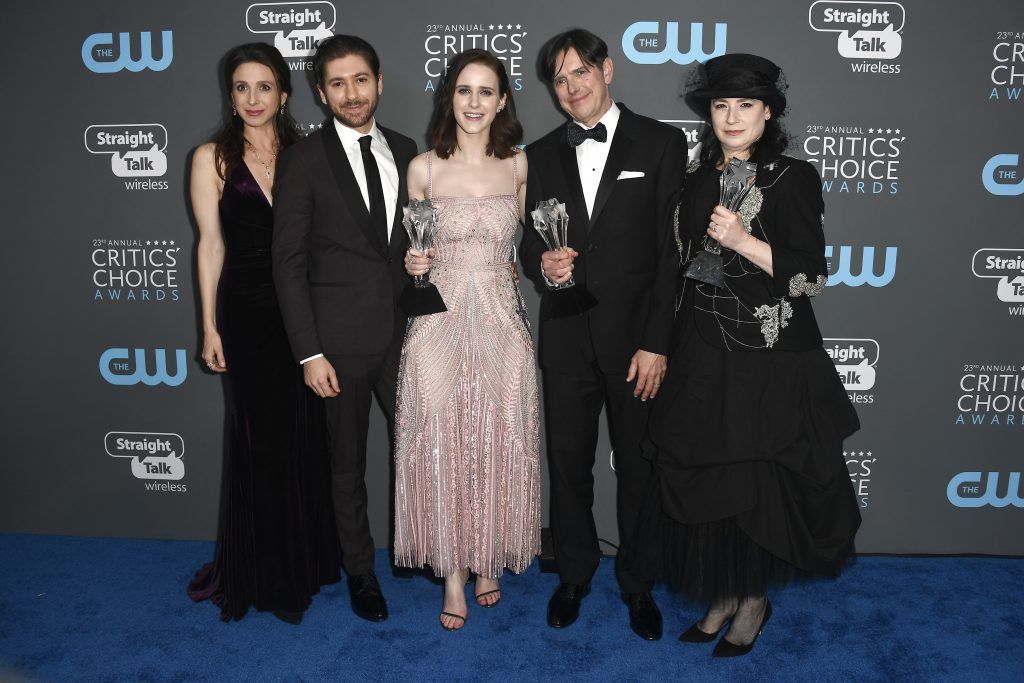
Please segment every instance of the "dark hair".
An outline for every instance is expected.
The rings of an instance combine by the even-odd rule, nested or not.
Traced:
[[[775,160],[789,147],[790,137],[782,125],[778,117],[772,111],[772,116],[767,120],[761,137],[752,145],[750,160],[756,163],[767,163]],[[724,160],[724,154],[720,142],[714,132],[713,126],[710,122],[710,114],[708,118],[700,142],[701,146],[700,157],[700,163],[712,162],[719,163]]]
[[[367,62],[376,78],[380,77],[380,60],[374,48],[365,40],[356,36],[340,34],[325,40],[318,45],[313,60],[313,71],[316,84],[323,88],[325,84],[324,79],[324,72],[326,64],[330,61],[352,55],[357,55],[361,57]]]
[[[456,123],[453,108],[453,101],[458,78],[466,66],[476,63],[488,67],[497,75],[499,86],[499,96],[506,96],[505,107],[497,113],[491,124],[487,152],[488,156],[504,159],[512,156],[523,137],[523,129],[516,116],[515,106],[507,72],[502,61],[487,51],[480,49],[471,49],[457,54],[449,64],[445,75],[438,88],[428,136],[429,143],[439,158],[446,159],[457,149]]]
[[[583,28],[575,28],[559,34],[548,41],[541,49],[540,69],[543,80],[550,84],[553,80],[561,65],[558,56],[571,48],[575,50],[585,64],[592,67],[601,65],[608,56],[608,48],[606,43],[598,36]]]
[[[292,91],[289,67],[278,50],[272,46],[264,43],[250,43],[238,46],[229,51],[223,60],[222,77],[228,104],[224,111],[222,124],[212,138],[215,148],[215,161],[218,173],[222,180],[227,180],[232,171],[243,158],[245,149],[243,120],[234,113],[231,103],[234,73],[243,63],[256,63],[266,66],[274,73],[279,89],[290,96]],[[297,141],[300,137],[297,125],[289,112],[276,112],[274,121],[279,150]]]

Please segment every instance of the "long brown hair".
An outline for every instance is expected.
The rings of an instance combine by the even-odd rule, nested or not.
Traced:
[[[274,74],[280,90],[290,96],[292,89],[289,68],[278,50],[272,46],[264,43],[249,43],[233,48],[224,58],[222,71],[223,85],[228,99],[220,128],[213,136],[216,166],[221,179],[226,181],[232,171],[243,159],[245,150],[244,135],[244,123],[239,116],[234,115],[230,104],[235,70],[244,63],[258,63],[268,67]],[[280,150],[300,139],[298,127],[286,108],[284,113],[277,112],[274,122]]]
[[[488,156],[504,159],[513,156],[523,137],[523,129],[517,118],[508,75],[502,61],[487,51],[480,49],[470,49],[457,54],[449,65],[446,73],[438,89],[428,136],[429,143],[439,158],[446,159],[457,149],[456,122],[454,117],[453,102],[456,84],[461,71],[470,64],[481,64],[489,68],[497,75],[499,84],[499,97],[506,96],[505,107],[498,112],[491,124],[487,152]]]

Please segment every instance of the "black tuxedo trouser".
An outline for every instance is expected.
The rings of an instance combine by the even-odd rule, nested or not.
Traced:
[[[337,397],[325,399],[331,456],[332,496],[344,568],[349,577],[374,572],[375,544],[370,532],[367,510],[367,492],[365,480],[369,415],[374,394],[387,418],[389,446],[393,432],[398,370],[401,351],[401,339],[380,356],[361,358],[354,364],[352,357],[325,356],[335,368],[341,390]],[[391,458],[391,448],[375,456]]]
[[[633,397],[635,382],[626,383],[626,374],[605,374],[593,362],[588,369],[577,374],[544,370],[545,413],[548,435],[548,453],[550,484],[550,523],[555,556],[562,582],[581,584],[589,582],[597,568],[601,555],[593,514],[595,453],[602,407],[607,407],[617,478],[616,510],[620,544],[618,558],[622,558],[634,530],[651,468],[650,463],[641,456],[640,443],[646,432],[649,404]],[[650,591],[650,583],[635,579],[616,561],[616,574],[621,590],[627,593]]]

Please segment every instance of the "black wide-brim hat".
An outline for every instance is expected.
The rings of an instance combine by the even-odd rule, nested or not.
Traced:
[[[784,75],[779,67],[769,60],[756,55],[739,53],[724,55],[714,58],[699,66],[692,75],[686,89],[686,101],[695,112],[707,119],[710,115],[710,102],[717,98],[743,98],[758,99],[766,103],[775,117],[783,117],[786,107],[786,84]]]

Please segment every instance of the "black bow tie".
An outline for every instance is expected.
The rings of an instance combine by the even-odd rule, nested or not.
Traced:
[[[569,122],[567,129],[567,141],[570,146],[574,148],[580,145],[588,138],[603,143],[607,141],[607,130],[604,124],[600,122],[594,127],[590,129],[586,129],[574,122]]]

